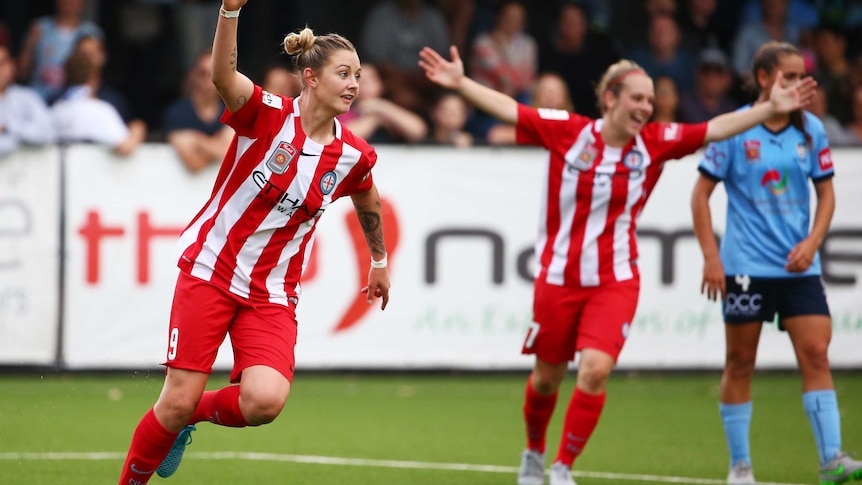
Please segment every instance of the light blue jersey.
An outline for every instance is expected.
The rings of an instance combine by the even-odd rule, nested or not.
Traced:
[[[726,275],[741,274],[758,277],[789,277],[821,275],[819,252],[805,273],[790,273],[784,269],[790,250],[808,236],[810,227],[810,193],[809,178],[816,182],[830,178],[834,173],[828,142],[822,122],[812,114],[804,112],[805,128],[811,138],[811,144],[807,143],[804,134],[791,124],[779,132],[772,132],[763,125],[759,125],[724,141],[710,143],[698,168],[700,172],[711,179],[725,183],[728,200],[726,231],[721,242],[720,255]]]
[[[47,101],[52,101],[54,97],[60,93],[65,82],[64,63],[71,54],[78,39],[83,36],[93,36],[104,38],[102,31],[96,24],[88,21],[83,21],[75,28],[66,28],[58,26],[53,17],[47,16],[36,20],[40,35],[34,54],[34,71],[31,76],[30,85]]]

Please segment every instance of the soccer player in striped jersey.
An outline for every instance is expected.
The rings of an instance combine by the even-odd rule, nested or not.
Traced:
[[[710,300],[722,299],[726,338],[726,360],[720,387],[720,413],[730,453],[729,485],[755,484],[749,445],[749,431],[752,413],[751,383],[763,321],[772,321],[778,313],[778,329],[788,331],[802,376],[802,403],[811,425],[819,455],[821,484],[839,484],[851,479],[862,479],[862,463],[842,452],[839,409],[828,358],[828,348],[831,338],[831,320],[822,280],[818,249],[828,230],[836,202],[832,182],[834,171],[828,142],[822,122],[810,112],[799,110],[774,116],[727,140],[710,144],[699,166],[700,176],[691,198],[695,229],[705,259],[701,289]],[[806,75],[803,57],[794,45],[772,41],[762,46],[753,58],[752,74],[760,94],[754,105],[741,108],[741,113],[767,103],[777,83],[789,83]],[[712,228],[709,198],[718,183],[724,181],[728,200],[726,229],[719,251]],[[810,178],[818,199],[812,225],[810,218]],[[778,71],[784,74],[784,81],[776,80]]]
[[[240,9],[247,0],[223,0],[214,40],[212,79],[227,107],[222,120],[237,132],[224,159],[211,196],[180,237],[178,263],[180,270],[171,312],[164,388],[152,409],[145,414],[135,430],[119,483],[125,485],[147,483],[154,472],[165,478],[175,472],[196,423],[203,421],[230,427],[256,426],[271,422],[279,415],[289,394],[294,370],[294,350],[297,332],[295,309],[300,299],[300,278],[311,250],[317,221],[332,202],[345,195],[351,197],[372,256],[366,288],[368,304],[380,297],[382,310],[388,304],[390,283],[383,234],[380,199],[370,171],[377,160],[374,149],[341,125],[335,117],[347,112],[356,97],[361,68],[355,48],[348,40],[336,34],[317,36],[308,28],[285,36],[284,51],[293,56],[304,86],[296,99],[265,92],[237,70],[237,26]],[[219,347],[229,333],[235,357],[229,387],[203,392]]]
[[[570,360],[579,352],[577,383],[567,408],[561,441],[550,470],[551,485],[572,485],[571,466],[591,436],[604,406],[607,380],[627,337],[639,295],[636,235],[636,220],[661,173],[663,162],[690,154],[708,142],[724,139],[760,123],[777,113],[786,113],[801,108],[812,96],[816,82],[805,78],[773,91],[770,100],[749,110],[722,115],[702,124],[650,123],[655,95],[652,79],[636,64],[626,59],[610,66],[596,86],[602,119],[596,120],[562,110],[534,109],[465,76],[458,50],[452,46],[449,61],[428,47],[421,50],[419,63],[430,80],[460,93],[474,105],[504,122],[516,125],[516,142],[547,148],[549,155],[536,250],[537,268],[534,287],[533,319],[521,352],[535,355],[535,365],[526,385],[524,411],[527,441],[518,478],[519,485],[544,484],[545,435]]]

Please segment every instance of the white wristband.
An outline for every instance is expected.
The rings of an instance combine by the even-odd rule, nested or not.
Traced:
[[[224,7],[220,7],[220,11],[219,12],[222,17],[230,19],[237,18],[239,17],[240,12],[241,8],[233,11],[225,10]]]
[[[376,261],[372,258],[370,263],[372,268],[379,269],[386,268],[388,263],[386,254],[384,254],[384,256],[382,260],[378,261]]]

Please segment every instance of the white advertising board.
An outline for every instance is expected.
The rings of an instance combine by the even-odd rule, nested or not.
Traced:
[[[533,360],[518,353],[531,316],[533,244],[536,232],[540,192],[546,166],[542,150],[481,148],[466,150],[381,146],[374,176],[388,210],[384,219],[392,282],[391,301],[385,312],[366,305],[359,291],[368,269],[361,236],[357,243],[352,204],[347,200],[336,202],[321,219],[312,263],[305,277],[298,312],[297,370],[333,368],[438,368],[493,369],[529,368]],[[175,278],[174,239],[209,196],[216,169],[192,176],[187,173],[168,146],[147,145],[131,159],[118,159],[97,147],[74,147],[68,154],[65,362],[72,368],[145,367],[163,360],[167,341],[167,322]],[[725,343],[719,306],[699,295],[702,259],[691,231],[689,197],[696,176],[697,155],[669,164],[640,222],[642,292],[637,316],[619,364],[621,368],[721,368]],[[862,218],[855,214],[862,197],[855,188],[862,184],[862,171],[851,152],[835,152],[838,206],[832,227],[838,236],[827,240],[825,263],[828,295],[836,323],[830,355],[836,367],[862,367],[862,315],[858,299],[862,269]],[[760,367],[793,368],[796,364],[787,336],[769,326],[763,335],[758,360]],[[712,198],[717,233],[723,228],[724,202],[720,189]],[[223,346],[216,367],[229,368],[232,354]]]
[[[60,240],[60,157],[56,148],[36,149],[20,149],[0,158],[0,365],[53,365],[57,358]]]

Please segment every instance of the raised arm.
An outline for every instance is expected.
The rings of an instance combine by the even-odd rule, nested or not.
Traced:
[[[367,303],[372,304],[374,297],[382,298],[381,310],[384,310],[389,300],[389,293],[390,283],[387,265],[387,255],[383,236],[382,213],[382,207],[378,191],[375,185],[368,191],[352,195],[351,197],[371,255],[371,266],[368,276],[368,285],[360,290],[367,294]]]
[[[757,103],[750,109],[723,114],[711,119],[708,123],[707,131],[704,144],[725,139],[742,132],[767,120],[774,115],[788,113],[805,107],[814,95],[817,83],[810,77],[799,79],[785,88],[781,87],[783,80],[783,74],[779,71],[767,102]]]
[[[219,16],[212,49],[212,80],[227,108],[231,112],[235,112],[245,104],[254,92],[254,84],[249,78],[237,71],[237,32],[238,16],[230,12],[238,12],[246,4],[247,0],[223,0],[222,7],[219,12]]]
[[[511,124],[517,124],[518,103],[514,98],[483,85],[471,79],[464,74],[464,66],[456,46],[450,46],[451,61],[447,61],[434,50],[425,46],[419,54],[420,58],[419,65],[425,72],[426,78],[439,85],[451,89],[457,92],[478,108],[501,121]]]

